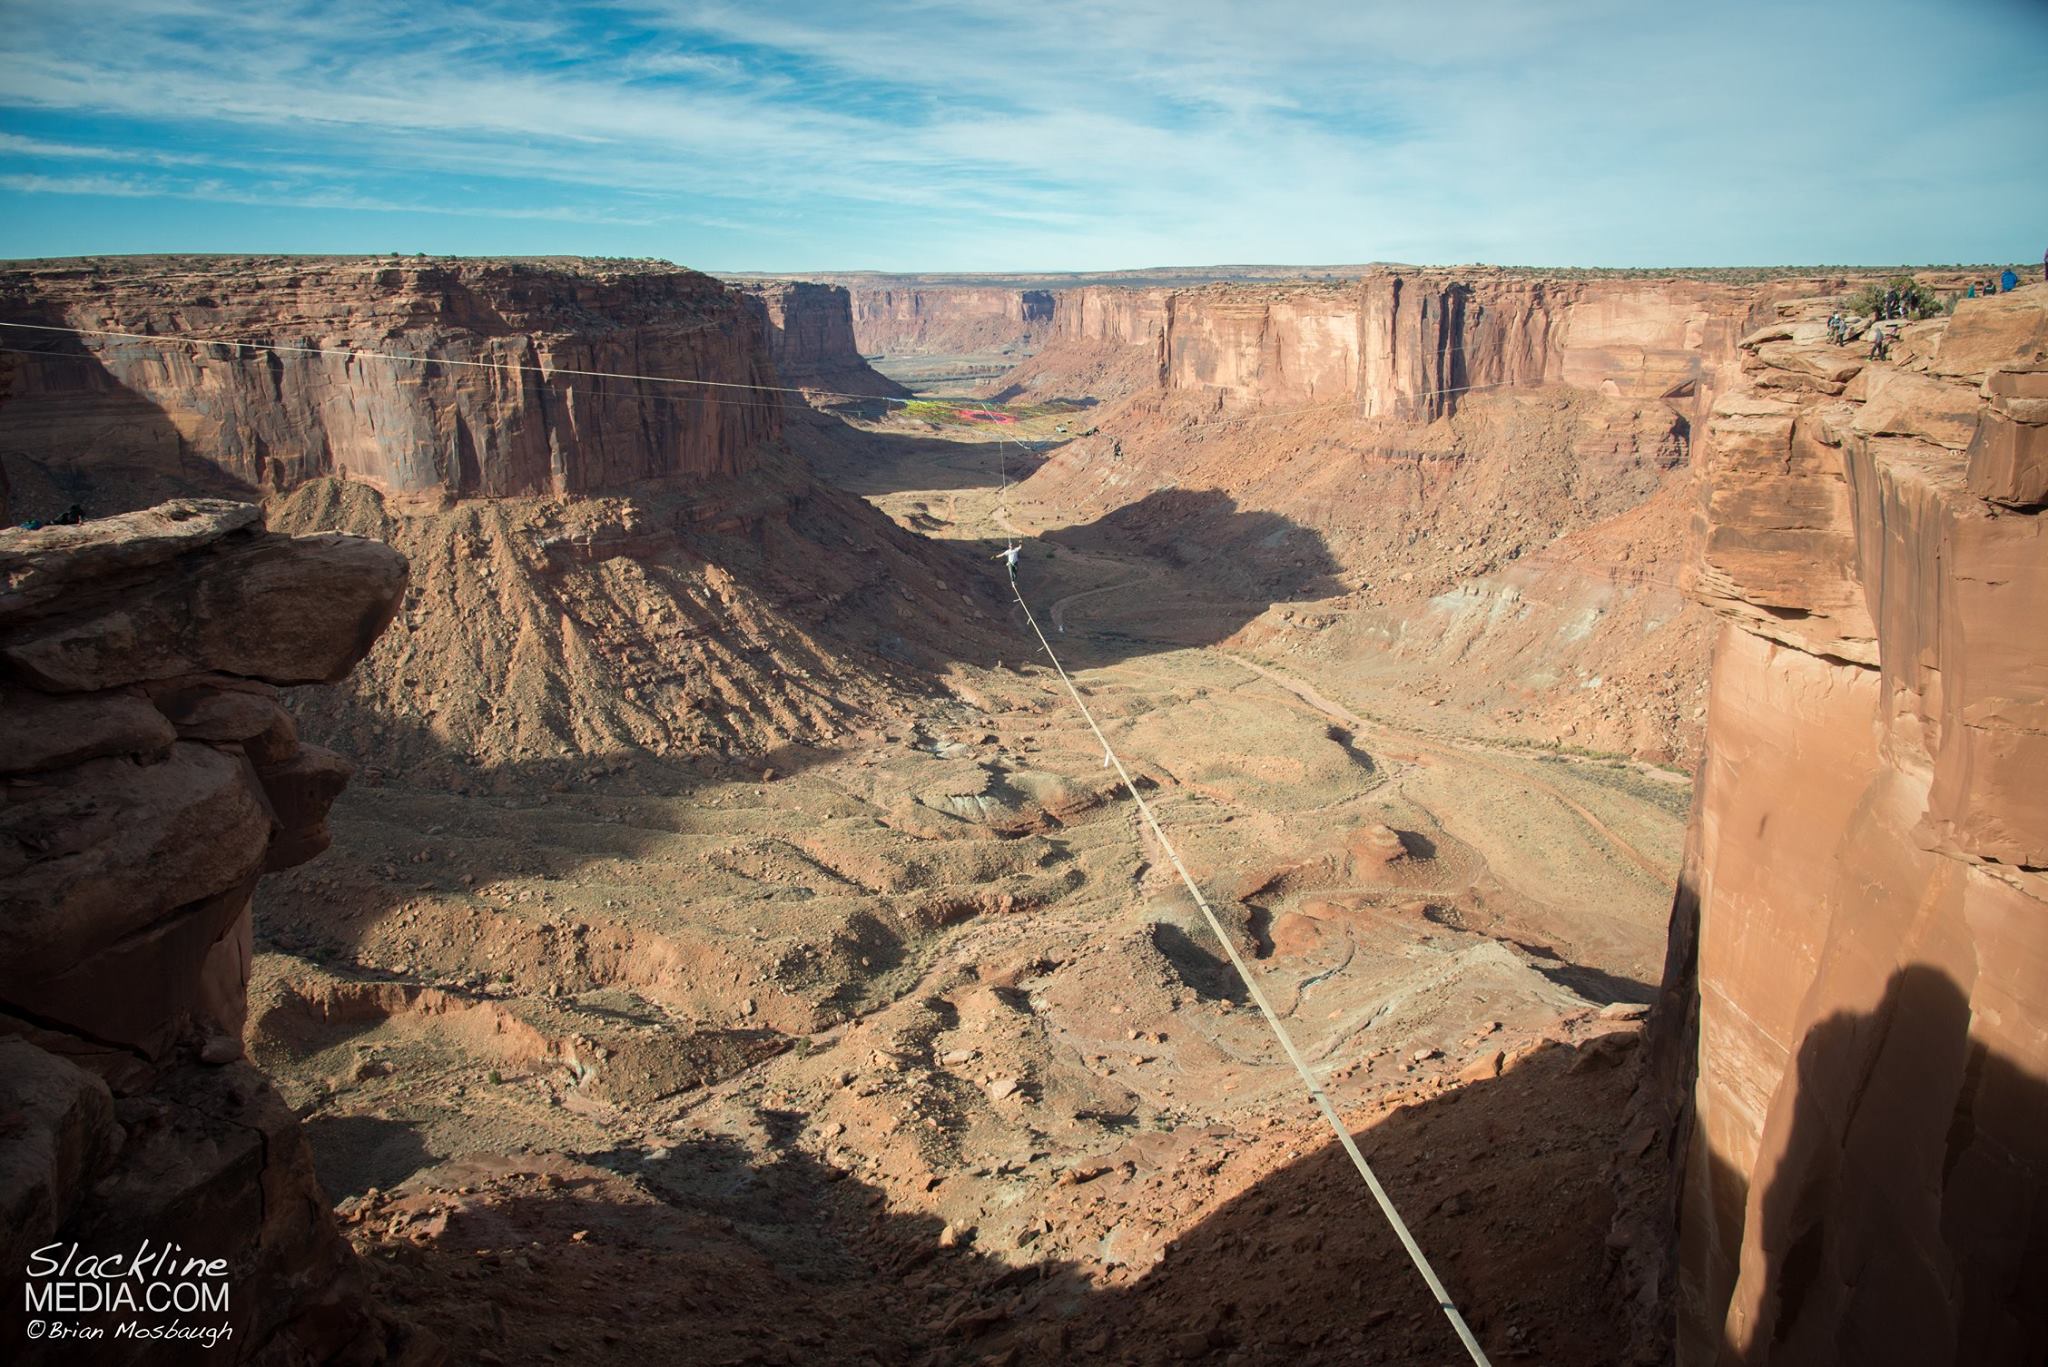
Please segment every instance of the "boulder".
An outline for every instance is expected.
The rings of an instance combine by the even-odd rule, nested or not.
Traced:
[[[1983,386],[1989,402],[1968,450],[1967,485],[1979,497],[2014,507],[2032,507],[2048,502],[2048,372],[1993,372]]]
[[[277,690],[267,685],[223,676],[202,676],[149,690],[156,709],[174,726],[178,738],[239,744],[258,766],[282,763],[298,748],[296,724],[280,702]]]
[[[1920,438],[1958,452],[1969,446],[1976,431],[1981,404],[1976,393],[1970,388],[1883,366],[1868,372],[1865,403],[1852,425],[1855,432],[1872,436],[1898,435]]]
[[[257,775],[281,829],[265,863],[266,871],[275,871],[302,863],[325,850],[332,840],[326,825],[327,812],[354,772],[352,764],[340,756],[316,746],[301,745],[284,761],[260,768]]]
[[[72,525],[0,530],[0,627],[20,620],[67,594],[112,583],[131,583],[170,561],[203,548],[238,530],[262,527],[262,510],[253,504],[213,499],[180,499],[147,509]]]
[[[177,737],[177,730],[145,697],[123,692],[57,698],[25,690],[0,690],[0,774],[25,774],[72,765],[91,759],[113,755],[160,756]]]
[[[367,651],[404,592],[406,561],[374,540],[272,535],[249,505],[186,501],[76,526],[0,533],[0,840],[0,1258],[59,1238],[104,1251],[170,1242],[231,1262],[230,1336],[209,1359],[302,1364],[434,1362],[438,1351],[374,1311],[316,1180],[292,1111],[239,1056],[253,944],[251,897],[262,872],[311,857],[327,844],[326,811],[351,770],[340,756],[299,744],[292,720],[271,684],[339,678]],[[158,1342],[110,1339],[93,1361],[163,1361]]]
[[[83,1188],[106,1168],[122,1142],[109,1087],[99,1077],[22,1039],[0,1039],[0,1263],[11,1270],[23,1267],[29,1251],[47,1242],[73,1208]]]
[[[159,764],[139,764],[128,758],[97,758],[51,776],[34,788],[10,790],[0,810],[0,996],[19,1001],[15,993],[71,968],[94,950],[139,932],[172,911],[244,882],[262,865],[269,846],[273,819],[246,761],[206,745],[179,741]]]
[[[300,538],[265,536],[218,542],[183,564],[178,575],[97,585],[62,601],[45,601],[0,644],[0,656],[22,680],[50,692],[90,691],[212,670],[287,685],[338,681],[363,656],[396,611],[406,582],[405,559],[381,542],[334,533]]]
[[[2048,284],[2032,284],[2008,293],[1958,301],[1949,326],[1928,365],[1932,374],[1981,383],[1992,370],[2036,370],[2048,368]]]

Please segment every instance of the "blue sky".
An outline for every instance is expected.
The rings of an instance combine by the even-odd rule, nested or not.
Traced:
[[[1638,266],[2036,259],[2048,241],[2048,5],[2038,0],[1862,0],[1843,4],[1460,0],[1415,3],[1177,0],[867,0],[863,3],[436,4],[379,0],[0,0],[0,257],[155,251],[566,253],[663,257],[707,269],[1074,270],[1178,264],[1401,261]]]

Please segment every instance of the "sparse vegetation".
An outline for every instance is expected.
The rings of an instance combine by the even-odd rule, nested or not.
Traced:
[[[1895,292],[1907,318],[1916,320],[1940,316],[1953,306],[1926,286],[1909,276],[1899,275],[1885,281],[1872,281],[1846,299],[1843,306],[1847,312],[1866,317],[1877,316],[1883,311],[1889,297]]]

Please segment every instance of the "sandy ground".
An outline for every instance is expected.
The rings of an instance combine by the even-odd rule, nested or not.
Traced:
[[[776,754],[764,772],[648,755],[533,792],[390,778],[344,795],[334,853],[265,884],[250,1045],[307,1117],[322,1175],[390,1298],[475,1362],[1456,1361],[1460,1350],[1016,616],[1014,657],[952,666],[943,695]],[[960,575],[988,582],[1007,527],[1027,535],[1019,582],[1110,735],[1491,1352],[1504,1361],[1623,1361],[1624,1314],[1614,1303],[1610,1167],[1646,1140],[1620,1133],[1641,1009],[1656,979],[1688,788],[1659,769],[1518,747],[1475,716],[1331,669],[1299,623],[1345,609],[1237,566],[1219,567],[1005,489],[1029,464],[975,428],[865,462],[851,443],[825,473],[922,536],[958,544]]]

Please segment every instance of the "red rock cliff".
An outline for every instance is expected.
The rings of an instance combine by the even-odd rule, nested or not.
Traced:
[[[1049,290],[961,286],[922,288],[855,284],[851,289],[853,328],[862,353],[874,355],[963,354],[1012,348],[1029,351],[1050,332],[1055,312],[1055,294]]]
[[[1745,380],[1715,403],[1703,446],[1700,550],[1688,589],[1724,619],[1713,659],[1705,751],[1674,927],[1665,1027],[1689,1021],[1671,1052],[1690,1103],[1678,1227],[1679,1361],[1688,1364],[2021,1364],[2048,1353],[2048,782],[2048,515],[2048,286],[1959,304],[1952,319],[1908,325],[1888,364],[1820,339],[1827,301],[1794,307],[1743,343]]]
[[[778,380],[784,384],[865,396],[900,397],[909,392],[873,370],[863,358],[854,336],[849,292],[845,286],[785,281],[769,281],[739,286],[741,294],[755,307]]]
[[[363,656],[398,606],[408,576],[404,559],[379,542],[334,535],[293,538],[268,533],[253,505],[187,500],[78,526],[0,532],[0,1016],[0,1253],[8,1281],[0,1331],[21,1352],[22,1275],[31,1249],[75,1243],[87,1254],[129,1253],[143,1241],[229,1262],[229,1310],[185,1319],[232,1328],[210,1361],[378,1362],[420,1351],[364,1304],[351,1255],[335,1229],[294,1114],[240,1053],[252,943],[251,894],[263,874],[305,861],[327,847],[326,812],[351,772],[338,756],[300,742],[276,686],[339,679]],[[89,1352],[94,1362],[167,1360],[160,1343],[110,1337]],[[77,1360],[76,1344],[40,1342],[52,1362]]]
[[[1556,281],[1492,273],[1379,272],[1349,286],[1221,286],[1177,293],[1167,303],[1160,383],[1168,390],[1215,391],[1229,405],[1299,405],[1354,399],[1360,416],[1420,424],[1443,416],[1468,392],[1561,384],[1621,399],[1690,401],[1703,389],[1714,390],[1735,361],[1734,343],[1766,289],[1676,279],[1648,281]]]
[[[343,473],[389,492],[495,496],[595,492],[658,476],[712,477],[743,472],[755,445],[778,431],[776,396],[746,389],[774,383],[757,310],[709,277],[674,268],[581,263],[343,259],[162,258],[36,263],[0,273],[0,322],[224,339],[217,347],[6,329],[8,344],[51,353],[19,357],[14,398],[0,414],[0,457],[18,490],[116,487],[156,496],[188,490],[199,475],[217,475],[226,489],[275,492],[317,477]],[[570,374],[603,371],[714,382],[714,386],[666,385]],[[349,355],[353,350],[401,356],[401,362]]]

